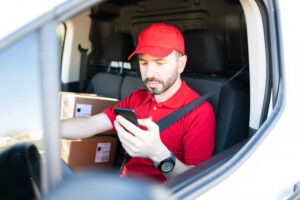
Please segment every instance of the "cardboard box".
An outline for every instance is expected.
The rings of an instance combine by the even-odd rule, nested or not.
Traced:
[[[104,109],[117,103],[118,101],[117,99],[104,97],[99,96],[92,94],[65,92],[61,92],[60,94],[61,98],[60,109],[60,118],[62,119],[66,119],[76,117],[87,117],[102,112]]]
[[[114,165],[116,155],[117,145],[117,138],[110,136],[106,135],[113,132],[106,132],[105,136],[101,135],[88,138],[80,140],[61,140],[62,150],[61,155],[64,161],[74,170],[79,170],[84,168],[97,167],[109,167]],[[60,92],[60,99],[61,100],[60,107],[60,118],[65,119],[77,117],[88,117],[94,115],[103,111],[104,109],[117,103],[119,101],[116,99],[103,97],[92,94],[84,94],[68,92]]]
[[[110,136],[96,136],[81,140],[62,140],[62,159],[75,171],[84,169],[88,168],[107,167],[112,167],[115,162],[117,146],[117,138]]]

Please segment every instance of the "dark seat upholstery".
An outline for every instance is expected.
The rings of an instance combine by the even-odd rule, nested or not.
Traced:
[[[92,93],[103,96],[115,98],[120,99],[121,86],[123,79],[122,72],[125,66],[122,66],[116,70],[120,73],[113,73],[112,62],[117,61],[115,62],[120,62],[124,65],[124,63],[127,62],[127,58],[133,50],[133,43],[131,35],[127,33],[114,33],[109,36],[106,40],[104,44],[104,52],[101,59],[105,59],[107,64],[107,70],[104,72],[99,72],[94,75],[91,79],[88,85],[87,92]]]
[[[121,89],[121,99],[123,99],[135,90],[137,89],[146,88],[141,79],[139,76],[131,76],[129,75],[124,77]]]
[[[88,86],[87,92],[90,93],[96,94],[102,96],[114,98],[118,99],[120,98],[119,93],[120,95],[121,86],[123,79],[123,78],[121,75],[117,74],[113,74],[105,72],[99,72],[93,76]]]
[[[183,32],[188,60],[185,72],[182,77],[191,87],[202,95],[208,91],[218,87],[226,80],[230,77],[220,74],[224,69],[224,62],[222,49],[213,31],[207,30],[189,30]],[[215,147],[214,154],[216,154],[230,147],[248,137],[249,107],[249,93],[247,87],[238,81],[235,79],[216,91],[213,96],[208,99],[214,108],[216,119]]]

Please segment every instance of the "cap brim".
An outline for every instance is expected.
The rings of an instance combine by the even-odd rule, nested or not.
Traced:
[[[173,50],[174,49],[168,48],[159,47],[153,46],[144,46],[140,47],[137,47],[135,51],[128,57],[128,61],[129,60],[136,54],[148,54],[154,57],[158,58],[162,58],[167,56],[171,54]]]

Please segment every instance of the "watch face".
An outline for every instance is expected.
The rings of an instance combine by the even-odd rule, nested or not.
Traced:
[[[161,171],[165,173],[167,173],[173,170],[174,164],[174,163],[170,161],[165,161],[167,162],[162,163],[161,167]]]

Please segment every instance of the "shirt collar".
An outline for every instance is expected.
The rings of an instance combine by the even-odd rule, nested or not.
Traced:
[[[180,87],[176,93],[170,98],[167,100],[163,102],[157,103],[160,104],[162,106],[164,106],[172,108],[179,108],[186,104],[186,103],[188,96],[189,90],[190,90],[185,81],[182,81],[182,83]],[[146,98],[147,101],[151,101],[156,102],[155,98],[154,97],[151,93],[148,92],[148,96]]]

